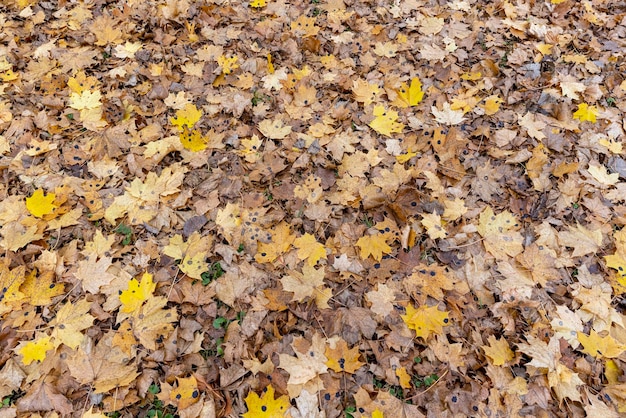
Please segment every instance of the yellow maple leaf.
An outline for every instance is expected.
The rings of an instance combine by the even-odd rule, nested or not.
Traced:
[[[198,129],[190,130],[187,126],[183,126],[183,132],[179,134],[180,141],[184,148],[193,152],[198,152],[203,150],[207,148],[208,140],[201,133]]]
[[[89,91],[97,86],[98,82],[96,78],[91,76],[87,76],[83,71],[79,71],[75,76],[68,79],[67,84],[70,89],[73,93],[81,94],[85,91]]]
[[[95,109],[102,106],[101,97],[101,93],[97,91],[92,92],[88,90],[85,90],[80,93],[72,93],[70,96],[70,107],[77,110]]]
[[[316,17],[308,17],[304,14],[299,16],[297,20],[291,22],[290,26],[293,33],[297,36],[307,37],[314,36],[320,31],[320,27],[315,25],[316,21]]]
[[[193,255],[187,254],[181,262],[180,265],[180,269],[186,274],[190,277],[198,280],[202,280],[202,273],[208,271],[210,267],[206,261],[207,255],[204,251]]]
[[[40,362],[46,359],[47,350],[48,351],[53,349],[55,345],[51,340],[51,336],[40,336],[32,341],[25,343],[17,352],[23,356],[22,361],[23,364],[28,366],[34,361]]]
[[[88,313],[91,308],[91,303],[84,299],[80,299],[74,303],[68,302],[59,310],[54,318],[49,324],[53,329],[50,336],[54,339],[54,346],[58,347],[61,343],[73,349],[77,348],[84,342],[86,335],[82,332],[87,328],[91,327],[95,318]]]
[[[249,411],[241,415],[244,418],[283,418],[290,406],[289,398],[285,395],[281,396],[274,400],[274,389],[271,384],[267,386],[264,394],[260,398],[256,393],[251,391],[245,398],[246,406]]]
[[[377,407],[372,413],[371,418],[384,418],[384,415],[382,411]]]
[[[157,285],[152,280],[152,274],[148,273],[144,273],[140,282],[134,278],[129,281],[128,288],[121,293],[119,297],[120,301],[122,304],[121,312],[126,313],[131,313],[140,307],[147,299],[151,297]]]
[[[260,8],[266,6],[266,0],[252,0],[250,3],[250,7],[255,8]]]
[[[401,387],[405,389],[409,389],[411,386],[411,377],[408,373],[405,367],[398,367],[400,368],[396,368],[395,372],[398,379]]]
[[[57,196],[53,193],[44,194],[44,189],[37,189],[31,196],[26,198],[26,206],[29,212],[34,216],[38,218],[42,218],[46,215],[52,214],[58,207],[54,202]]]
[[[306,260],[310,267],[316,265],[321,258],[326,256],[326,250],[323,244],[317,242],[317,241],[313,235],[307,233],[302,236],[295,239],[293,244],[298,250],[297,254],[299,259],[302,260],[308,259]]]
[[[30,274],[26,276],[24,282],[20,288],[23,293],[29,297],[28,303],[34,306],[45,306],[51,303],[53,298],[64,293],[64,283],[54,283],[54,271],[46,271],[37,277],[37,269],[34,269]]]
[[[326,347],[325,355],[328,359],[325,364],[331,369],[337,372],[346,372],[352,374],[356,372],[359,368],[365,364],[359,360],[360,354],[358,346],[349,349],[346,341],[342,339],[336,340],[329,341],[331,346]]]
[[[444,238],[448,235],[442,224],[441,216],[435,213],[426,213],[422,215],[422,219],[421,223],[426,229],[428,234],[431,239]]]
[[[239,68],[239,65],[237,64],[238,58],[237,56],[227,57],[224,55],[218,57],[217,61],[220,68],[221,68],[222,74],[227,75],[231,73],[234,69]]]
[[[514,358],[514,353],[510,348],[508,343],[506,339],[502,338],[498,340],[495,336],[491,335],[488,338],[489,345],[483,345],[482,347],[485,352],[486,356],[490,359],[493,365],[497,366],[501,366],[510,361]]]
[[[257,253],[255,256],[255,260],[260,263],[273,262],[282,254],[289,250],[296,236],[291,233],[290,225],[283,221],[278,225],[276,226],[272,232],[271,242],[269,243],[258,242]]]
[[[369,126],[377,132],[383,135],[390,137],[392,133],[400,133],[404,128],[404,124],[397,122],[398,114],[396,111],[388,109],[381,105],[374,106],[373,115],[376,117],[370,122]]]
[[[596,106],[590,106],[586,103],[582,103],[578,105],[578,109],[573,115],[574,119],[578,119],[582,122],[587,121],[594,123],[596,122],[596,118],[598,114],[598,110]]]
[[[405,83],[401,84],[399,89],[396,91],[398,96],[392,103],[392,104],[402,108],[410,107],[415,106],[421,102],[424,96],[424,92],[422,90],[422,85],[420,80],[416,77],[411,80],[410,87]]]
[[[483,107],[486,115],[492,115],[498,112],[498,111],[503,100],[496,95],[493,95],[486,98],[485,102]]]
[[[176,117],[170,119],[171,123],[176,126],[179,131],[184,132],[184,126],[191,128],[199,121],[202,115],[202,111],[198,109],[194,104],[188,103],[183,109],[179,109],[176,113]]]
[[[196,403],[199,399],[199,393],[197,379],[192,375],[187,378],[177,378],[178,386],[170,392],[170,402],[175,405],[176,405],[179,410],[183,410]]]
[[[421,337],[426,340],[434,333],[440,333],[443,331],[443,327],[448,325],[449,321],[448,316],[448,312],[440,311],[436,305],[431,307],[424,305],[416,309],[410,304],[406,307],[406,315],[400,315],[409,328],[415,330],[416,334],[416,337]]]
[[[608,335],[601,337],[596,331],[592,329],[589,336],[581,332],[577,332],[578,340],[584,346],[583,352],[597,358],[615,358],[617,357],[626,350],[626,346],[618,343],[612,336]]]
[[[240,141],[240,146],[243,148],[235,151],[238,155],[244,158],[246,162],[255,163],[262,158],[262,154],[260,151],[263,141],[256,135],[254,135],[250,138],[245,138]]]
[[[360,258],[365,259],[371,255],[378,261],[382,260],[383,253],[388,254],[392,251],[392,248],[387,244],[386,240],[386,236],[383,234],[378,234],[374,235],[367,235],[362,237],[357,241],[356,246],[360,247]]]

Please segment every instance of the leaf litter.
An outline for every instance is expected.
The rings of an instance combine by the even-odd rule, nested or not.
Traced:
[[[626,278],[624,123],[626,13],[617,2],[557,0],[535,2],[315,0],[297,3],[267,0],[244,2],[179,0],[91,2],[12,0],[0,7],[0,170],[4,179],[0,187],[0,342],[0,416],[140,416],[379,417],[392,416],[618,416],[625,412]]]

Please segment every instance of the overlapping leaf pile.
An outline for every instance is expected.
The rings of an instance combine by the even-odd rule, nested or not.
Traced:
[[[78,417],[125,416],[365,417],[474,416],[615,416],[626,411],[626,325],[623,300],[626,290],[626,162],[623,149],[626,84],[626,10],[618,2],[558,0],[536,2],[315,0],[308,2],[257,0],[246,2],[176,0],[64,1],[12,0],[0,7],[0,198],[0,342],[0,416],[73,414]]]

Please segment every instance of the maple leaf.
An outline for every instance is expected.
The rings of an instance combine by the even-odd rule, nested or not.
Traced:
[[[427,213],[422,215],[421,224],[426,228],[428,235],[431,239],[444,238],[447,236],[447,233],[443,226],[441,219],[441,216],[435,213]]]
[[[78,348],[68,359],[66,363],[71,375],[80,383],[92,385],[94,393],[105,393],[117,387],[127,386],[136,379],[139,374],[136,369],[136,366],[127,364],[126,354],[122,352],[119,348],[111,347],[109,338],[105,337],[96,344],[90,342]]]
[[[590,106],[586,103],[579,104],[576,112],[574,112],[573,117],[581,121],[581,122],[588,121],[594,123],[596,122],[596,118],[598,114],[598,110],[596,106]]]
[[[292,301],[302,301],[307,297],[313,296],[315,291],[323,286],[325,272],[323,266],[317,270],[312,266],[306,263],[302,270],[302,274],[296,271],[291,271],[289,275],[282,278],[281,283],[284,290],[293,293]]]
[[[587,171],[592,177],[604,186],[612,186],[619,182],[619,173],[611,173],[610,175],[607,169],[604,165],[590,165]]]
[[[178,410],[183,410],[198,402],[200,393],[198,389],[198,383],[196,378],[192,375],[187,378],[177,378],[178,387],[170,391],[169,398],[170,403],[177,406]]]
[[[302,236],[294,239],[293,246],[298,249],[297,255],[300,260],[304,260],[306,259],[309,266],[315,266],[321,258],[326,256],[326,249],[323,244],[317,242],[317,241],[313,235],[307,233]]]
[[[366,106],[376,101],[379,96],[380,90],[377,84],[373,83],[369,83],[367,80],[358,79],[353,81],[352,91],[354,96],[354,99],[358,102],[362,102]]]
[[[34,361],[42,362],[46,359],[47,352],[55,348],[55,346],[50,336],[44,335],[40,335],[33,340],[25,343],[21,343],[17,351],[22,357],[22,363],[27,366],[31,364]]]
[[[54,272],[50,271],[43,272],[41,275],[37,276],[37,271],[36,269],[26,276],[23,283],[20,287],[20,289],[28,299],[28,303],[34,306],[45,306],[51,303],[53,298],[64,293],[64,289],[65,285],[62,283],[54,283]]]
[[[373,312],[383,318],[392,313],[394,310],[393,302],[395,301],[395,291],[383,283],[378,283],[375,291],[368,292],[365,296],[367,301],[372,304],[370,308]]]
[[[122,304],[121,312],[126,313],[132,313],[141,307],[146,300],[151,297],[157,285],[152,280],[152,274],[144,273],[140,282],[135,279],[131,279],[126,290],[122,291],[119,297],[120,301]]]
[[[292,129],[290,125],[284,125],[283,121],[279,119],[274,120],[266,119],[259,123],[258,128],[261,133],[266,137],[270,139],[283,139],[291,133]]]
[[[170,119],[172,125],[176,126],[179,131],[184,132],[184,127],[191,128],[199,121],[202,116],[202,111],[197,109],[197,107],[193,104],[187,103],[184,108],[177,111],[175,117]]]
[[[167,303],[167,299],[163,297],[150,297],[140,309],[134,312],[132,320],[133,331],[140,343],[150,350],[156,350],[158,344],[168,337],[173,330],[172,322],[177,320],[178,316],[175,308],[167,309],[162,309]]]
[[[372,257],[378,261],[382,259],[383,254],[388,254],[392,252],[392,249],[386,242],[387,237],[383,234],[377,234],[373,235],[367,235],[362,237],[356,242],[356,246],[360,247],[360,258],[365,259],[372,255]]]
[[[434,333],[443,333],[443,327],[448,325],[449,321],[448,316],[448,312],[440,311],[436,305],[430,307],[423,305],[416,309],[410,303],[406,308],[406,315],[400,315],[408,327],[416,332],[416,337],[421,337],[427,340]]]
[[[588,254],[597,252],[602,244],[603,238],[602,232],[599,228],[589,229],[579,224],[576,227],[568,226],[568,230],[562,231],[558,234],[558,239],[561,245],[568,247],[574,248],[572,255],[574,257],[579,257]]]
[[[372,413],[371,418],[384,418],[384,414],[380,409],[376,408]]]
[[[495,336],[491,335],[488,338],[489,345],[483,345],[482,347],[485,352],[486,356],[491,360],[493,365],[497,366],[501,366],[514,359],[514,352],[510,348],[508,342],[503,338],[497,340]]]
[[[578,332],[582,332],[584,328],[581,318],[577,314],[576,312],[572,311],[566,306],[560,305],[556,307],[556,314],[554,318],[551,322],[551,325],[556,337],[565,339],[575,350],[580,344],[578,337]]]
[[[328,340],[329,346],[325,349],[325,354],[328,359],[326,363],[328,367],[336,372],[346,372],[353,375],[364,363],[358,360],[360,356],[359,348],[355,347],[349,349],[346,341],[338,337],[334,337]]]
[[[283,221],[278,225],[276,226],[272,232],[271,243],[258,242],[257,253],[255,256],[255,260],[261,263],[268,262],[272,262],[278,258],[282,254],[288,251],[296,237],[291,232],[290,225]]]
[[[285,414],[290,406],[289,398],[287,396],[283,395],[275,399],[274,390],[273,386],[270,383],[264,390],[263,396],[259,397],[256,393],[252,391],[246,396],[245,401],[248,412],[242,414],[242,418],[283,418]]]
[[[500,105],[501,105],[503,101],[500,97],[496,95],[493,95],[486,98],[485,97],[485,102],[483,107],[486,115],[493,115],[499,111]]]
[[[96,91],[92,92],[87,90],[85,90],[80,93],[72,93],[70,96],[70,107],[77,110],[81,110],[94,109],[98,108],[102,106],[101,97],[100,91]]]
[[[411,381],[412,379],[405,367],[398,367],[395,371],[396,377],[397,377],[401,387],[405,389],[409,389],[411,386]]]
[[[26,295],[20,291],[20,288],[26,279],[25,274],[25,268],[24,264],[13,269],[9,269],[7,265],[3,262],[0,262],[0,306],[2,309],[0,312],[4,312],[4,309],[10,310],[13,303],[26,299]]]
[[[58,209],[58,206],[54,204],[56,197],[55,193],[51,193],[45,194],[43,189],[37,189],[31,196],[26,198],[26,207],[31,214],[35,217],[42,218],[46,215],[52,214],[56,210]]]
[[[584,347],[582,351],[596,358],[615,358],[617,357],[626,350],[626,346],[617,342],[612,336],[606,335],[601,337],[593,328],[588,336],[582,332],[578,332],[577,335],[578,339],[583,346]]]
[[[463,116],[463,111],[451,109],[450,103],[446,102],[443,105],[443,109],[441,110],[434,106],[431,107],[431,112],[435,118],[436,122],[448,125],[456,125],[462,123],[465,119]]]
[[[303,386],[310,383],[313,387],[317,387],[317,383],[320,383],[319,376],[328,372],[328,367],[325,363],[329,360],[325,355],[325,339],[317,334],[313,334],[311,345],[308,345],[308,341],[301,337],[295,338],[292,344],[296,357],[283,353],[279,354],[280,367],[289,373],[289,377],[288,381],[290,396],[299,394]]]
[[[221,70],[222,74],[229,75],[234,69],[239,68],[239,65],[237,64],[238,58],[237,56],[225,57],[227,56],[223,55],[217,58],[217,62]]]
[[[49,324],[53,329],[50,336],[54,338],[55,347],[57,347],[62,343],[71,348],[75,349],[84,342],[85,335],[81,332],[92,326],[95,317],[88,313],[91,307],[91,303],[84,299],[80,299],[74,303],[66,303],[57,313],[55,317]]]
[[[373,110],[373,114],[375,117],[369,124],[370,127],[379,133],[390,137],[392,133],[399,133],[403,131],[404,125],[396,121],[398,118],[398,113],[393,110],[387,110],[383,105],[376,105]]]
[[[315,25],[316,21],[316,17],[308,17],[303,14],[290,24],[291,30],[294,34],[299,35],[303,37],[311,37],[317,35],[321,28]]]
[[[521,234],[515,230],[520,227],[514,216],[510,212],[505,211],[495,215],[492,209],[489,206],[484,209],[479,218],[478,232],[484,239],[484,244],[486,249],[497,258],[504,258],[506,255],[511,256],[515,256],[519,254],[523,251],[522,238]]]
[[[399,107],[404,108],[415,106],[421,102],[424,96],[424,92],[422,90],[422,85],[420,79],[416,77],[411,80],[410,87],[405,83],[401,84],[399,89],[397,91],[396,89],[397,97],[391,104]]]
[[[184,148],[193,152],[198,152],[203,150],[207,148],[208,141],[201,133],[198,129],[190,130],[186,125],[182,127],[184,131],[179,134],[180,141]]]

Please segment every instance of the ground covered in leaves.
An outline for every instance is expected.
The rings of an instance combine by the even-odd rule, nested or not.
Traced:
[[[624,155],[626,9],[622,3],[597,0],[482,1],[370,0],[253,1],[203,0],[47,1],[12,0],[0,7],[0,249],[0,416],[151,417],[318,417],[617,416],[626,411],[626,272],[626,162]]]

